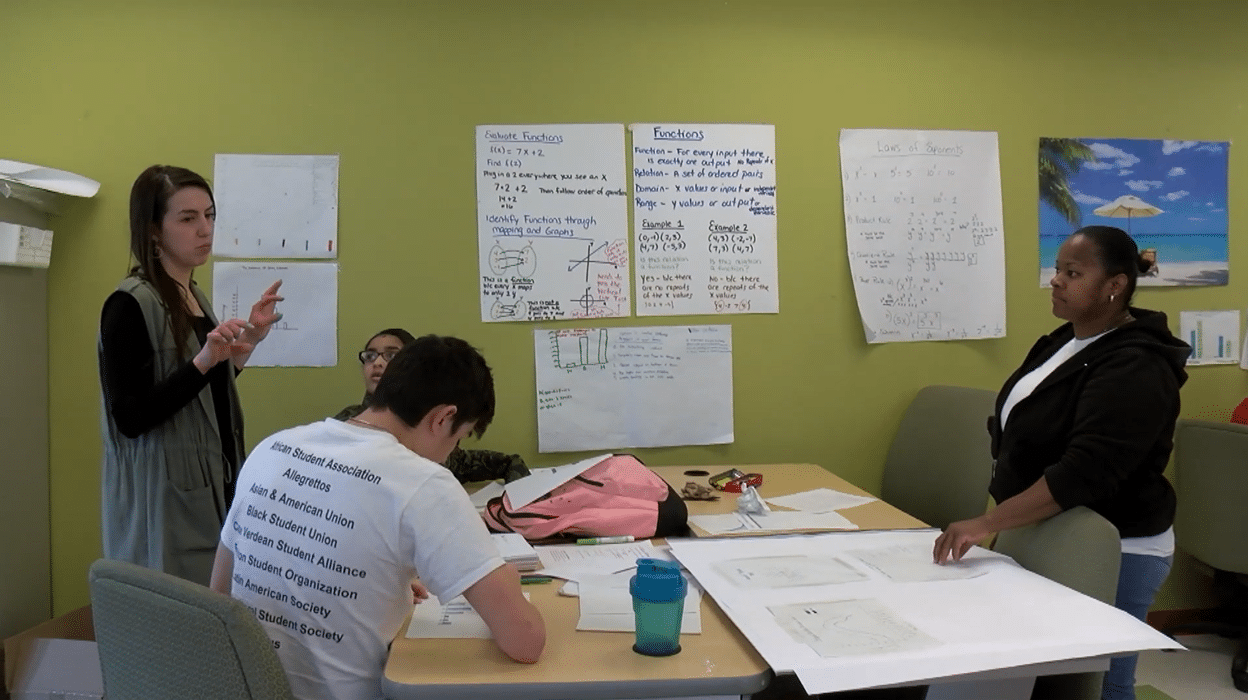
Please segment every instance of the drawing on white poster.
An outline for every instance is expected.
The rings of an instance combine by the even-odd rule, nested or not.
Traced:
[[[284,299],[275,306],[283,317],[274,323],[266,339],[258,345],[248,361],[248,366],[333,366],[337,364],[336,321],[338,264],[330,262],[235,262],[215,261],[213,268],[213,311],[221,321],[232,318],[247,319],[253,305],[273,282],[280,279],[282,284],[278,292]]]
[[[539,448],[541,452],[727,443],[733,440],[731,327],[725,325],[534,330]]]
[[[713,564],[716,571],[727,580],[742,589],[769,589],[841,583],[866,579],[866,575],[836,557],[796,555],[792,556],[752,557],[727,560]]]
[[[776,623],[790,635],[794,641],[807,645],[822,657],[827,658],[925,649],[939,646],[939,642],[898,617],[876,600],[861,599],[768,606],[768,610],[774,615]]]
[[[214,193],[218,216],[213,247],[215,256],[242,258],[331,259],[337,258],[337,226],[339,157],[335,155],[280,155],[216,154],[214,170]]]
[[[481,317],[484,322],[523,321],[628,316],[630,305],[626,176],[623,126],[619,124],[478,125],[476,128],[477,200]]]

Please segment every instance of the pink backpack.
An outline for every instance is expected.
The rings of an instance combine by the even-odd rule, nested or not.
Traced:
[[[489,529],[495,532],[517,532],[532,541],[563,535],[582,536],[631,535],[638,539],[683,534],[687,528],[687,509],[682,499],[664,480],[631,455],[613,455],[522,508],[513,509],[507,493],[488,502],[483,517]]]

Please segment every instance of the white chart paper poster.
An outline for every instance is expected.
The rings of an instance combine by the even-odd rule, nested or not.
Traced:
[[[714,124],[634,124],[633,131],[634,216],[637,304],[637,316],[778,312],[775,137],[774,125]]]
[[[335,366],[337,362],[336,324],[338,263],[282,262],[235,262],[215,261],[213,268],[213,310],[220,321],[232,318],[247,319],[253,305],[274,281],[283,280],[278,293],[285,298],[275,306],[283,317],[273,325],[266,339],[257,346],[248,362],[248,366]]]
[[[1180,315],[1180,339],[1192,346],[1192,352],[1187,361],[1187,365],[1224,364],[1235,364],[1240,361],[1240,349],[1236,344],[1240,338],[1240,320],[1238,310],[1221,310],[1217,311],[1183,311]]]
[[[243,258],[333,259],[337,257],[337,222],[339,157],[335,155],[272,155],[216,154],[214,170],[214,192],[218,215],[213,250],[216,256]]]
[[[516,126],[478,126],[476,132],[479,267],[481,279],[481,312],[483,321],[522,321],[616,317],[630,315],[626,174],[623,124],[561,124]]]
[[[1006,329],[1003,226],[997,137],[996,132],[872,130],[842,130],[840,144],[847,247],[858,306],[868,343],[1004,337]]]
[[[721,325],[534,330],[539,451],[543,452],[732,443],[733,438],[731,326]]]

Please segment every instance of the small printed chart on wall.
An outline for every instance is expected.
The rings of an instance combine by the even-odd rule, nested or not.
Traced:
[[[868,343],[974,339],[1004,337],[1006,330],[1003,223],[997,138],[995,132],[842,129],[840,144],[847,250],[858,305]]]
[[[633,124],[632,133],[637,316],[709,314],[778,313],[775,132],[774,125],[728,124]]]
[[[335,155],[272,155],[216,154],[214,170],[214,195],[218,213],[213,250],[215,256],[240,258],[333,259],[337,258],[337,221],[339,157]]]
[[[534,331],[539,448],[541,452],[732,443],[733,439],[732,344],[730,325],[709,326],[601,327]]]
[[[233,318],[248,319],[252,306],[273,283],[280,279],[283,283],[277,292],[285,299],[276,305],[276,310],[283,315],[272,327],[265,340],[258,344],[248,361],[248,366],[302,366],[327,367],[337,365],[337,308],[338,262],[322,262],[216,261],[213,266],[212,306],[219,322]]]
[[[555,125],[484,125],[476,128],[477,199],[481,316],[484,322],[529,321],[630,316],[629,264],[624,133],[622,124],[559,124]]]

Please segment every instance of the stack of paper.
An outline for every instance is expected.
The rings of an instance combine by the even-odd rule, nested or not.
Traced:
[[[540,560],[537,552],[527,541],[523,536],[517,533],[496,533],[492,536],[501,556],[508,562],[514,564],[519,571],[523,572],[537,570],[540,566]]]

